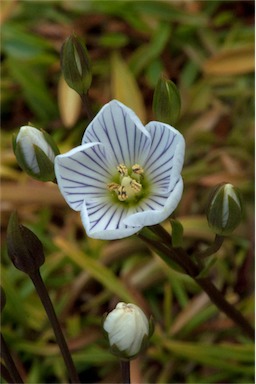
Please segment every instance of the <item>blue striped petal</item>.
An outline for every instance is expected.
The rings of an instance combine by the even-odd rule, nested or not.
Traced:
[[[135,223],[135,224],[131,226],[124,225],[124,219],[130,215],[134,210],[130,210],[119,204],[114,204],[105,198],[99,198],[95,199],[91,199],[90,201],[84,201],[81,211],[81,216],[82,222],[88,235],[93,238],[101,239],[106,240],[118,239],[127,237],[137,232],[142,228]]]
[[[155,195],[153,194],[148,198],[143,201],[137,209],[137,213],[132,214],[128,216],[124,219],[124,224],[131,226],[138,225],[142,227],[154,225],[159,223],[167,219],[172,213],[176,208],[181,198],[183,190],[183,182],[181,177],[179,177],[174,184],[174,185],[168,196]]]
[[[55,172],[59,187],[63,196],[72,209],[79,211],[83,203],[84,199],[106,196],[107,187],[106,186],[111,179],[113,170],[113,166],[109,158],[103,145],[99,143],[90,143],[79,146],[63,155],[58,155],[55,159]]]
[[[128,108],[121,103],[115,100],[113,100],[104,106],[90,124],[86,130],[83,138],[82,143],[97,142],[103,143],[109,147],[110,152],[112,152],[116,165],[123,164],[129,167],[137,163],[142,164],[147,156],[151,140],[149,134],[139,119],[132,110]]]
[[[148,178],[155,193],[166,194],[170,192],[179,178],[183,164],[184,158],[185,144],[183,136],[175,129],[167,124],[156,122],[150,122],[146,127],[151,136],[152,141],[148,156],[144,165],[144,171]]]

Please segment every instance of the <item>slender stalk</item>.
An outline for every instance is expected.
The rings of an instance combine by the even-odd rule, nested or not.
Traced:
[[[10,353],[7,345],[2,334],[0,334],[1,338],[1,354],[5,363],[7,370],[7,371],[11,377],[12,381],[12,383],[23,383],[23,381],[18,371]]]
[[[73,383],[80,383],[80,381],[77,373],[69,350],[58,320],[53,306],[47,290],[40,274],[39,269],[37,271],[30,275],[38,294],[44,307],[46,312],[55,334],[56,340],[58,344],[64,360],[69,374],[69,376]]]
[[[195,256],[198,258],[205,258],[212,255],[218,251],[221,247],[224,241],[224,237],[216,234],[214,242],[205,250],[200,253],[196,254]]]
[[[207,293],[211,301],[223,312],[236,324],[254,341],[254,330],[251,325],[238,310],[225,299],[223,295],[211,282],[208,278],[199,278],[200,271],[199,267],[191,258],[184,249],[180,248],[172,248],[171,243],[168,247],[166,241],[167,235],[163,236],[164,244],[159,241],[150,239],[149,237],[139,234],[138,236],[144,241],[149,244],[168,265],[172,268],[171,262],[175,262],[179,266],[190,276],[194,279],[197,284]],[[152,228],[152,232],[155,234],[156,232],[155,228]],[[157,230],[161,237],[162,236],[159,230]],[[165,231],[163,227],[161,232]],[[148,229],[151,229],[149,226]]]
[[[85,109],[88,117],[90,121],[94,118],[94,115],[92,111],[91,105],[89,99],[87,92],[86,94],[84,94],[80,95]]]
[[[0,370],[2,378],[8,383],[11,384],[13,383],[13,379],[10,374],[8,370],[5,365],[1,363],[0,366]]]
[[[125,384],[130,384],[130,361],[122,360],[120,362],[121,367],[122,383]]]
[[[250,324],[237,309],[226,300],[222,294],[208,279],[205,278],[195,279],[195,280],[202,289],[206,292],[213,303],[232,320],[236,324],[245,332],[250,339],[254,340],[255,336],[254,330]]]

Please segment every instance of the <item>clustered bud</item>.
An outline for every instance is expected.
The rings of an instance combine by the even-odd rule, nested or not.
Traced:
[[[44,262],[45,258],[42,243],[33,232],[24,226],[18,223],[18,219],[16,213],[13,213],[9,220],[7,231],[7,246],[8,254],[15,267],[20,270],[30,275],[37,271]]]
[[[31,126],[24,126],[20,128],[18,135],[13,138],[13,149],[18,163],[23,170],[33,178],[43,181],[54,181],[55,179],[54,162],[55,156],[59,154],[58,148],[50,135]]]
[[[143,311],[135,304],[119,302],[114,310],[109,313],[104,320],[103,327],[107,334],[111,350],[112,353],[123,359],[130,359],[136,357],[146,346],[149,339],[153,332],[153,324],[149,322]]]
[[[208,206],[207,215],[208,223],[210,227],[216,234],[221,235],[228,235],[232,233],[234,229],[238,226],[241,221],[242,217],[242,202],[239,191],[231,184],[227,183],[223,183],[216,188],[211,196],[210,201]]]

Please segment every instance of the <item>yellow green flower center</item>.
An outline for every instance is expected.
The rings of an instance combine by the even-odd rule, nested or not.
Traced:
[[[115,193],[119,201],[123,202],[126,201],[131,201],[135,200],[141,196],[143,192],[143,186],[142,182],[144,175],[144,171],[142,167],[138,164],[133,165],[130,170],[123,164],[118,164],[117,169],[119,176],[119,184],[115,181],[107,184],[108,190]]]

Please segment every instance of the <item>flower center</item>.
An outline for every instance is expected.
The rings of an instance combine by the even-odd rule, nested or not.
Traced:
[[[120,183],[112,182],[107,184],[108,191],[114,191],[116,194],[119,201],[130,201],[135,199],[141,195],[143,187],[141,183],[143,176],[144,171],[142,167],[138,164],[133,165],[129,173],[128,169],[125,164],[119,164],[117,167]]]

